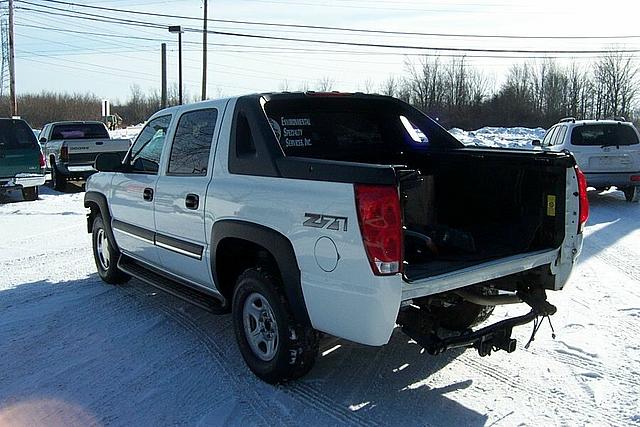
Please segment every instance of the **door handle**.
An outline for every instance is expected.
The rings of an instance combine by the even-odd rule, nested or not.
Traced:
[[[152,201],[153,199],[153,189],[151,188],[145,188],[143,192],[143,199],[147,201]]]
[[[186,195],[185,202],[185,208],[193,210],[197,210],[199,206],[199,196],[195,194],[190,193]]]

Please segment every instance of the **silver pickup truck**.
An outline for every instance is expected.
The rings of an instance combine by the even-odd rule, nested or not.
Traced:
[[[93,166],[95,159],[98,154],[109,152],[119,152],[124,156],[130,145],[130,139],[111,139],[106,126],[100,121],[64,121],[46,124],[41,131],[39,140],[41,144],[45,157],[47,169],[51,172],[51,176],[54,189],[63,190],[68,179],[85,179],[96,171]]]

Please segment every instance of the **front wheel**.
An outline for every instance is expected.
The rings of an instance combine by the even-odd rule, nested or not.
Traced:
[[[37,186],[33,186],[35,187],[23,187],[22,190],[23,199],[26,201],[34,201],[38,199],[39,194],[39,190]]]
[[[640,201],[640,188],[636,186],[629,186],[631,187],[626,187],[621,190],[625,193],[625,198],[628,202],[632,202],[636,203]]]
[[[302,377],[313,367],[318,351],[318,333],[310,327],[297,324],[291,315],[285,297],[279,292],[280,284],[277,278],[263,269],[248,269],[238,278],[232,302],[232,315],[235,334],[241,354],[251,371],[264,381],[272,384]]]
[[[117,284],[124,283],[130,279],[128,275],[119,270],[117,263],[119,256],[118,250],[110,243],[105,229],[103,219],[99,213],[93,221],[92,232],[92,243],[94,258],[98,273],[102,280],[110,284]]]

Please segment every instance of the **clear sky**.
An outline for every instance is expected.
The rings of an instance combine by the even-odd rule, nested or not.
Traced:
[[[639,36],[635,38],[597,40],[553,39],[501,39],[368,34],[209,22],[209,30],[272,36],[411,46],[539,50],[585,50],[602,49],[613,44],[630,49],[640,49],[640,2],[636,1],[597,2],[577,1],[438,0],[434,1],[404,0],[209,0],[209,18],[425,33],[537,36]],[[168,80],[171,85],[177,81],[177,37],[165,29],[100,22],[101,18],[81,19],[52,13],[89,17],[85,13],[164,25],[181,25],[200,29],[203,23],[196,21],[110,12],[36,0],[16,0],[16,63],[17,89],[19,93],[43,91],[91,93],[113,100],[126,100],[134,83],[146,90],[160,90],[160,42],[168,43]],[[379,48],[368,48],[266,40],[209,34],[208,95],[214,97],[261,91],[294,90],[306,87],[314,90],[320,79],[331,79],[334,91],[375,90],[390,75],[402,76],[406,60],[418,60],[417,54],[435,52]],[[197,17],[202,17],[202,0],[67,0],[75,3],[141,11]],[[202,69],[201,34],[189,31],[183,35],[185,90],[192,95],[199,95]],[[470,57],[468,61],[499,82],[510,64],[524,60]],[[574,55],[578,64],[589,64],[591,55]]]

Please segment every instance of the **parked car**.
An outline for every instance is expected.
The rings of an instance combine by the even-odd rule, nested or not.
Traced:
[[[640,152],[639,133],[632,123],[621,120],[576,120],[572,118],[565,118],[548,130],[542,141],[535,144],[541,146],[543,150],[558,152],[568,150],[573,154],[580,168],[584,173],[589,185],[599,190],[603,190],[613,186],[624,192],[626,200],[630,202],[640,202]]]
[[[37,200],[39,193],[39,186],[45,183],[45,164],[43,154],[34,134],[29,126],[24,120],[9,118],[0,118],[0,193],[17,189],[21,190],[24,199],[30,201]]]
[[[498,350],[515,351],[512,328],[555,313],[545,293],[563,289],[582,246],[583,228],[588,216],[586,183],[571,153],[489,149],[466,147],[435,122],[403,101],[385,96],[331,93],[286,93],[243,96],[174,107],[157,112],[150,118],[124,159],[113,153],[101,154],[96,160],[97,173],[87,180],[85,204],[98,274],[106,283],[123,283],[133,276],[214,313],[231,312],[239,350],[252,371],[265,381],[276,382],[300,377],[312,369],[318,350],[319,332],[374,346],[387,344],[396,325],[432,355],[457,347],[475,347],[482,357]],[[531,311],[470,332],[469,328],[486,319],[496,304],[525,302]],[[440,334],[442,327],[456,332]]]
[[[47,168],[51,173],[51,177],[54,189],[63,190],[68,179],[85,179],[96,171],[93,166],[96,156],[101,153],[110,152],[116,152],[124,156],[130,145],[130,139],[111,139],[105,124],[98,121],[65,121],[46,124],[42,129],[40,135],[40,143],[42,144]]]

